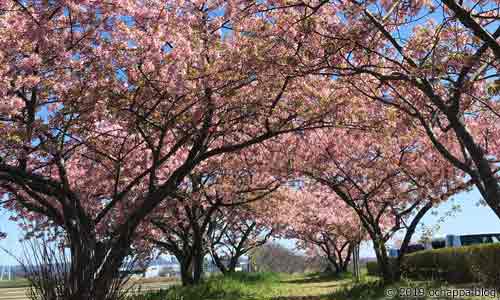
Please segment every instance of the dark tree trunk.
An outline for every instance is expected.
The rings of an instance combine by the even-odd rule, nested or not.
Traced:
[[[402,261],[408,250],[409,244],[417,227],[421,220],[428,211],[433,207],[432,202],[428,202],[426,205],[421,208],[413,219],[410,225],[407,229],[402,243],[400,247],[398,257],[396,261],[396,266],[392,269],[395,271],[394,276],[394,281],[400,281],[401,277],[401,271]]]
[[[342,258],[341,251],[338,256],[339,258],[340,273],[341,272],[343,272],[344,273],[348,271],[348,266],[350,262],[354,248],[354,243],[349,243],[348,246],[347,254],[346,254],[345,258]]]
[[[327,255],[327,258],[330,264],[330,268],[333,267],[333,269],[332,271],[336,274],[340,274],[341,270],[341,268],[339,264],[335,255]]]
[[[476,144],[473,138],[463,123],[457,117],[449,118],[451,123],[457,136],[464,145],[471,157],[477,169],[477,174],[470,174],[475,182],[478,189],[486,202],[492,209],[499,219],[500,217],[500,184],[498,178],[496,177],[489,160],[488,160],[484,151],[480,145]]]
[[[180,260],[178,259],[180,266],[180,272],[182,285],[185,286],[193,285],[194,283],[192,268],[192,266],[191,262],[187,262],[186,260]]]
[[[225,275],[229,273],[229,271],[225,265],[224,264],[221,258],[217,254],[213,253],[212,254],[212,258],[214,262],[217,267],[221,272],[224,276]]]
[[[193,284],[199,284],[201,281],[203,273],[203,267],[204,257],[203,253],[199,253],[199,251],[193,258]]]
[[[228,271],[229,274],[234,273],[235,273],[238,262],[240,255],[236,254],[235,256],[231,257],[230,262],[229,260]]]
[[[39,292],[44,293],[50,293],[54,294],[54,299],[91,300],[109,300],[118,298],[121,294],[121,288],[125,282],[126,275],[119,273],[124,259],[129,253],[129,240],[123,238],[115,240],[107,244],[98,241],[94,234],[92,228],[85,224],[72,225],[71,229],[67,231],[68,237],[70,256],[67,262],[67,270],[55,269],[61,272],[68,272],[57,277],[56,274],[45,274],[47,280],[54,280],[54,287],[46,286],[40,287]],[[42,289],[53,289],[55,292],[45,291]],[[61,263],[60,261],[46,263]]]
[[[430,140],[441,155],[457,168],[470,175],[472,181],[478,189],[485,201],[500,219],[500,183],[495,173],[495,166],[488,158],[489,154],[485,151],[478,141],[481,137],[476,138],[469,130],[463,120],[463,113],[460,109],[463,93],[459,90],[467,83],[472,83],[468,80],[455,82],[452,95],[447,99],[443,99],[428,79],[419,78],[419,80],[407,79],[417,88],[428,97],[431,102],[445,115],[462,149],[464,160],[453,154],[446,145],[442,144],[435,135],[432,128],[434,125],[418,112],[405,111],[418,118]],[[477,37],[487,44],[484,45],[491,49],[496,58],[500,58],[500,44],[496,41],[500,34],[500,27],[492,34],[488,33],[482,25],[476,22],[462,5],[454,0],[442,0],[444,4],[453,11],[458,20]],[[375,26],[386,36],[391,35],[376,18],[370,17]],[[474,75],[470,70],[475,70],[474,65],[466,64],[463,70],[467,76]],[[396,40],[388,40],[397,49],[402,49]],[[486,48],[482,47],[475,54],[479,54]]]
[[[379,268],[384,284],[389,284],[393,282],[394,282],[394,280],[392,272],[389,264],[389,260],[387,254],[387,250],[384,241],[377,238],[372,238],[377,259]]]
[[[203,267],[205,252],[204,248],[203,239],[201,232],[197,227],[194,227],[193,237],[192,254],[193,280],[193,284],[199,284],[201,281],[203,273]]]

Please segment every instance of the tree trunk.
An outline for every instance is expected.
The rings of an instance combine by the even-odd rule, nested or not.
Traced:
[[[500,217],[500,184],[498,178],[496,177],[491,165],[486,156],[487,156],[481,146],[476,143],[473,137],[469,132],[461,120],[455,115],[448,113],[447,116],[459,140],[463,143],[469,154],[477,169],[477,174],[470,174],[473,179],[475,178],[475,184],[486,202],[492,209],[499,219]]]
[[[441,154],[447,160],[456,167],[469,174],[485,201],[500,219],[500,183],[490,162],[487,158],[487,154],[481,146],[474,138],[455,109],[451,109],[445,104],[441,98],[436,96],[431,86],[425,85],[418,85],[419,89],[428,96],[431,101],[445,114],[459,142],[470,157],[471,163],[474,163],[475,168],[469,165],[468,162],[463,162],[451,154],[447,148],[437,140],[429,125],[421,118],[421,122],[426,128],[426,132],[435,147]],[[453,99],[456,101],[460,101],[460,99]]]
[[[239,257],[240,256],[236,255],[232,257],[231,258],[228,267],[228,273],[231,274],[236,272],[236,267],[238,263]]]
[[[229,273],[229,271],[226,267],[222,261],[222,260],[217,254],[213,253],[212,254],[212,258],[214,262],[217,267],[221,272],[224,276],[225,275]]]
[[[105,299],[104,295],[107,290],[107,278],[103,278],[99,281],[95,280],[94,275],[96,272],[96,266],[99,262],[99,258],[92,255],[96,252],[96,241],[87,235],[83,234],[79,240],[70,238],[70,251],[71,257],[70,262],[70,269],[68,279],[65,288],[70,294],[71,299],[90,299],[94,297],[97,299]],[[101,290],[96,289],[97,285]]]
[[[377,239],[373,239],[374,248],[376,255],[379,267],[384,284],[388,284],[393,282],[394,280],[389,263],[389,258],[388,260],[387,252],[384,241]]]
[[[203,271],[204,256],[205,254],[202,236],[199,232],[200,231],[195,231],[193,234],[193,246],[192,251],[193,255],[192,259],[193,265],[193,284],[197,284],[201,282]]]
[[[192,285],[194,284],[193,273],[192,269],[192,265],[190,262],[189,264],[185,261],[183,261],[179,260],[181,277],[181,281],[183,286],[187,286]]]
[[[129,249],[116,246],[123,240],[117,240],[107,245],[98,241],[91,228],[78,224],[68,230],[69,258],[64,251],[60,251],[45,241],[41,243],[37,241],[32,250],[39,252],[31,254],[39,257],[25,263],[32,263],[32,266],[23,266],[29,270],[27,274],[28,280],[32,282],[36,296],[45,299],[55,300],[60,299],[85,300],[110,300],[119,298],[126,274],[119,273],[123,260],[128,254]]]
[[[333,266],[333,272],[336,274],[340,274],[341,270],[341,268],[338,262],[337,261],[337,257],[336,259],[335,255],[327,255],[327,258],[330,264],[330,266]]]
[[[339,255],[339,259],[340,271],[344,273],[348,271],[348,266],[350,262],[354,248],[354,243],[349,243],[347,253],[345,259],[342,259],[342,256],[340,252]]]
[[[393,268],[395,272],[393,275],[395,281],[400,281],[401,277],[401,269],[402,261],[406,253],[407,253],[409,244],[417,227],[421,220],[429,210],[433,207],[432,202],[429,202],[419,210],[407,229],[402,243],[399,250],[399,254],[396,262],[396,266]]]
[[[193,284],[199,284],[201,281],[203,273],[203,268],[204,256],[203,254],[198,252],[193,258]]]

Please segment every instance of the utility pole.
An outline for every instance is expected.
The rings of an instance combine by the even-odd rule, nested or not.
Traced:
[[[354,245],[353,254],[353,270],[355,282],[359,282],[360,280],[360,264],[359,266],[360,243],[358,242]]]

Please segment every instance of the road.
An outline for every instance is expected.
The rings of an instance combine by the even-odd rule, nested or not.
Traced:
[[[26,295],[27,288],[0,288],[0,300],[26,300],[28,299]],[[165,289],[171,286],[176,283],[168,282],[160,283],[146,283],[140,284],[140,290],[143,291],[154,290]]]

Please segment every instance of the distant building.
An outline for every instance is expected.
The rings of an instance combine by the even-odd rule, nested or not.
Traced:
[[[176,259],[172,257],[166,258],[160,257],[150,262],[143,272],[143,276],[147,278],[162,277],[176,277],[180,276],[180,266]]]
[[[407,254],[423,250],[427,249],[425,245],[420,243],[415,243],[408,245],[408,247],[406,253]],[[400,250],[396,248],[388,248],[387,250],[389,258],[390,257],[398,257],[400,252]]]
[[[11,280],[15,277],[15,273],[12,267],[13,266],[0,266],[0,280]]]
[[[18,278],[22,278],[26,277],[25,269],[22,266],[18,265],[0,265],[0,280],[13,280]]]
[[[146,267],[144,271],[143,276],[147,278],[162,277],[180,277],[180,266],[176,259],[172,259],[169,261],[163,259],[151,262],[148,267]],[[205,258],[203,268],[204,274],[208,276],[220,273],[220,271],[216,265],[211,258]],[[235,271],[240,272],[250,272],[250,263],[248,257],[241,257],[236,267]]]
[[[438,238],[432,239],[431,243],[421,244],[423,243],[412,244],[409,246],[408,253],[410,253],[426,249],[436,249],[448,247],[457,247],[491,243],[500,243],[500,233],[489,233],[487,234],[481,234],[459,235],[448,235],[444,238]],[[393,248],[388,248],[388,257],[399,257],[399,249]]]
[[[245,256],[244,256],[239,259],[235,269],[236,272],[250,272],[250,262],[249,257]],[[219,273],[220,271],[216,265],[212,260],[213,259],[207,259],[209,260],[205,260],[204,271],[207,273]],[[229,260],[222,260],[222,263],[227,266],[229,265]]]
[[[163,277],[175,277],[180,275],[180,268],[179,264],[165,264],[163,265],[152,265],[147,267],[144,273],[144,277],[146,278]]]
[[[492,233],[488,234],[482,234],[460,235],[447,235],[445,243],[446,243],[446,247],[456,247],[473,245],[489,243],[500,243],[500,233]]]

